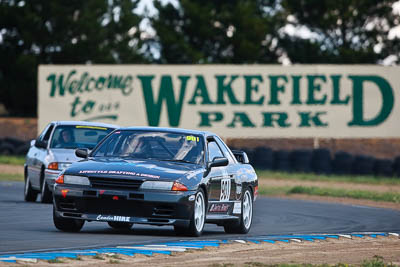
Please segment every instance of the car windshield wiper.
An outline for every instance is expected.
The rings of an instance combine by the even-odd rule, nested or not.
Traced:
[[[196,164],[196,163],[189,161],[181,159],[159,159],[160,161],[164,161],[177,162],[188,163],[192,164]]]

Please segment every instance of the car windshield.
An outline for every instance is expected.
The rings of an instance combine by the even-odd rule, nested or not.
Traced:
[[[181,133],[131,130],[125,130],[121,131],[116,131],[105,140],[91,155],[95,157],[114,157],[140,159],[151,159],[165,161],[184,162],[196,164],[200,164],[203,162],[204,154],[204,142],[202,136]]]
[[[100,141],[109,133],[115,129],[111,128],[92,126],[68,125],[66,126],[59,126],[55,129],[50,146],[50,148],[62,148],[67,149],[84,148],[93,149],[97,144]]]

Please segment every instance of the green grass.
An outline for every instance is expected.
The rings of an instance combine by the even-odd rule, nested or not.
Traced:
[[[20,165],[24,165],[25,161],[25,156],[10,156],[0,155],[0,164]]]
[[[12,174],[4,173],[0,173],[0,181],[24,181],[24,175],[22,174]]]
[[[289,180],[312,181],[322,181],[345,182],[349,183],[372,184],[384,184],[395,185],[400,184],[400,177],[394,177],[393,178],[387,177],[363,176],[355,175],[322,175],[310,173],[296,173],[280,172],[260,170],[256,170],[259,179],[268,179]]]
[[[340,197],[356,199],[363,199],[377,201],[383,201],[396,203],[400,203],[400,193],[386,192],[378,192],[359,190],[352,190],[332,188],[309,187],[305,186],[293,186],[271,187],[263,186],[259,188],[259,195],[269,196],[298,194],[311,195],[317,196]]]

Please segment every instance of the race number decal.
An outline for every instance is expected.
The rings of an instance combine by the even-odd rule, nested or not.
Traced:
[[[220,201],[229,201],[230,193],[231,183],[231,179],[221,179],[221,188]]]

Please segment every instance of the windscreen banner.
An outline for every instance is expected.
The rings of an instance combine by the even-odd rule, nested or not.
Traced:
[[[393,138],[400,137],[400,67],[386,67],[374,65],[296,65],[290,66],[268,65],[40,65],[38,77],[38,130],[40,131],[51,121],[59,120],[94,121],[116,124],[122,126],[139,126],[172,127],[203,130],[214,132],[225,138],[316,138]]]

